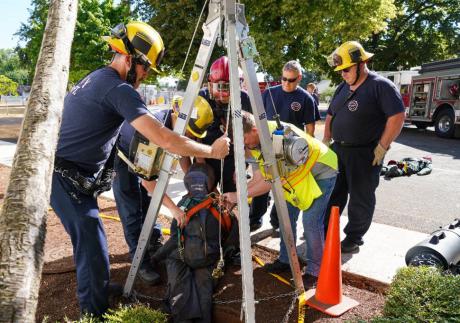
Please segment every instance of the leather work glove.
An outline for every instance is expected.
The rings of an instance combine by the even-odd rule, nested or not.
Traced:
[[[374,150],[374,158],[372,164],[374,166],[381,165],[387,151],[379,142],[378,144]]]

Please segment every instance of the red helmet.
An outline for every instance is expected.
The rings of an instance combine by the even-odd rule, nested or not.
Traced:
[[[211,64],[208,80],[209,84],[208,85],[210,97],[223,101],[228,101],[229,96],[230,92],[229,81],[229,65],[227,56],[223,56],[218,59]]]

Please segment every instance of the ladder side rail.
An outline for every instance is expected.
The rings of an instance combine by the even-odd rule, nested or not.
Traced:
[[[249,208],[247,198],[247,185],[246,170],[241,113],[241,92],[238,68],[238,55],[236,29],[235,21],[236,5],[235,0],[226,0],[225,5],[226,36],[228,56],[230,67],[230,98],[233,133],[233,138],[235,162],[235,170],[238,202],[239,220],[239,232],[241,263],[243,300],[242,304],[244,313],[245,322],[250,323],[255,322],[255,312],[254,291],[253,276],[252,253],[249,228]]]
[[[249,30],[243,14],[238,16],[238,33],[240,38],[241,48],[240,55],[244,77],[248,91],[252,108],[259,134],[262,151],[267,168],[267,172],[272,179],[271,184],[280,226],[280,231],[283,236],[288,253],[291,270],[296,288],[300,292],[304,291],[303,283],[300,266],[296,250],[296,244],[292,230],[288,211],[278,170],[276,166],[276,161],[271,138],[268,126],[266,114],[263,104],[262,98],[258,84],[253,56],[256,50],[248,35]],[[254,48],[242,48],[246,46],[251,46]]]
[[[210,4],[207,22],[203,26],[204,35],[189,80],[180,112],[174,127],[174,132],[184,134],[192,109],[194,101],[201,87],[210,58],[216,41],[220,18],[215,4]],[[152,194],[152,196],[143,226],[139,237],[138,244],[130,269],[124,288],[124,295],[128,298],[131,294],[132,290],[139,267],[144,257],[157,217],[170,177],[174,172],[177,157],[167,153],[163,162],[157,184]]]

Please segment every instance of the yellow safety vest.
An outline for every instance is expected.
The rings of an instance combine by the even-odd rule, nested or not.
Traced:
[[[313,176],[310,171],[317,162],[324,164],[336,170],[338,169],[337,157],[335,153],[320,141],[312,137],[303,131],[291,124],[285,123],[298,135],[306,139],[309,149],[307,162],[293,171],[285,177],[281,177],[281,181],[283,185],[284,196],[287,201],[301,210],[305,210],[309,208],[315,199],[322,195],[322,193]],[[265,178],[266,176],[263,157],[261,151],[257,150],[250,150],[251,154],[259,164],[259,168]],[[276,128],[276,121],[268,121],[269,130],[271,135]]]

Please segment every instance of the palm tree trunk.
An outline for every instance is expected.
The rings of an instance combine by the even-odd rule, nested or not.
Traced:
[[[46,224],[54,157],[62,111],[64,97],[68,79],[70,53],[78,7],[78,0],[52,0],[50,4],[47,23],[35,72],[32,88],[23,123],[3,208],[0,215],[0,322],[34,322],[42,269]]]

